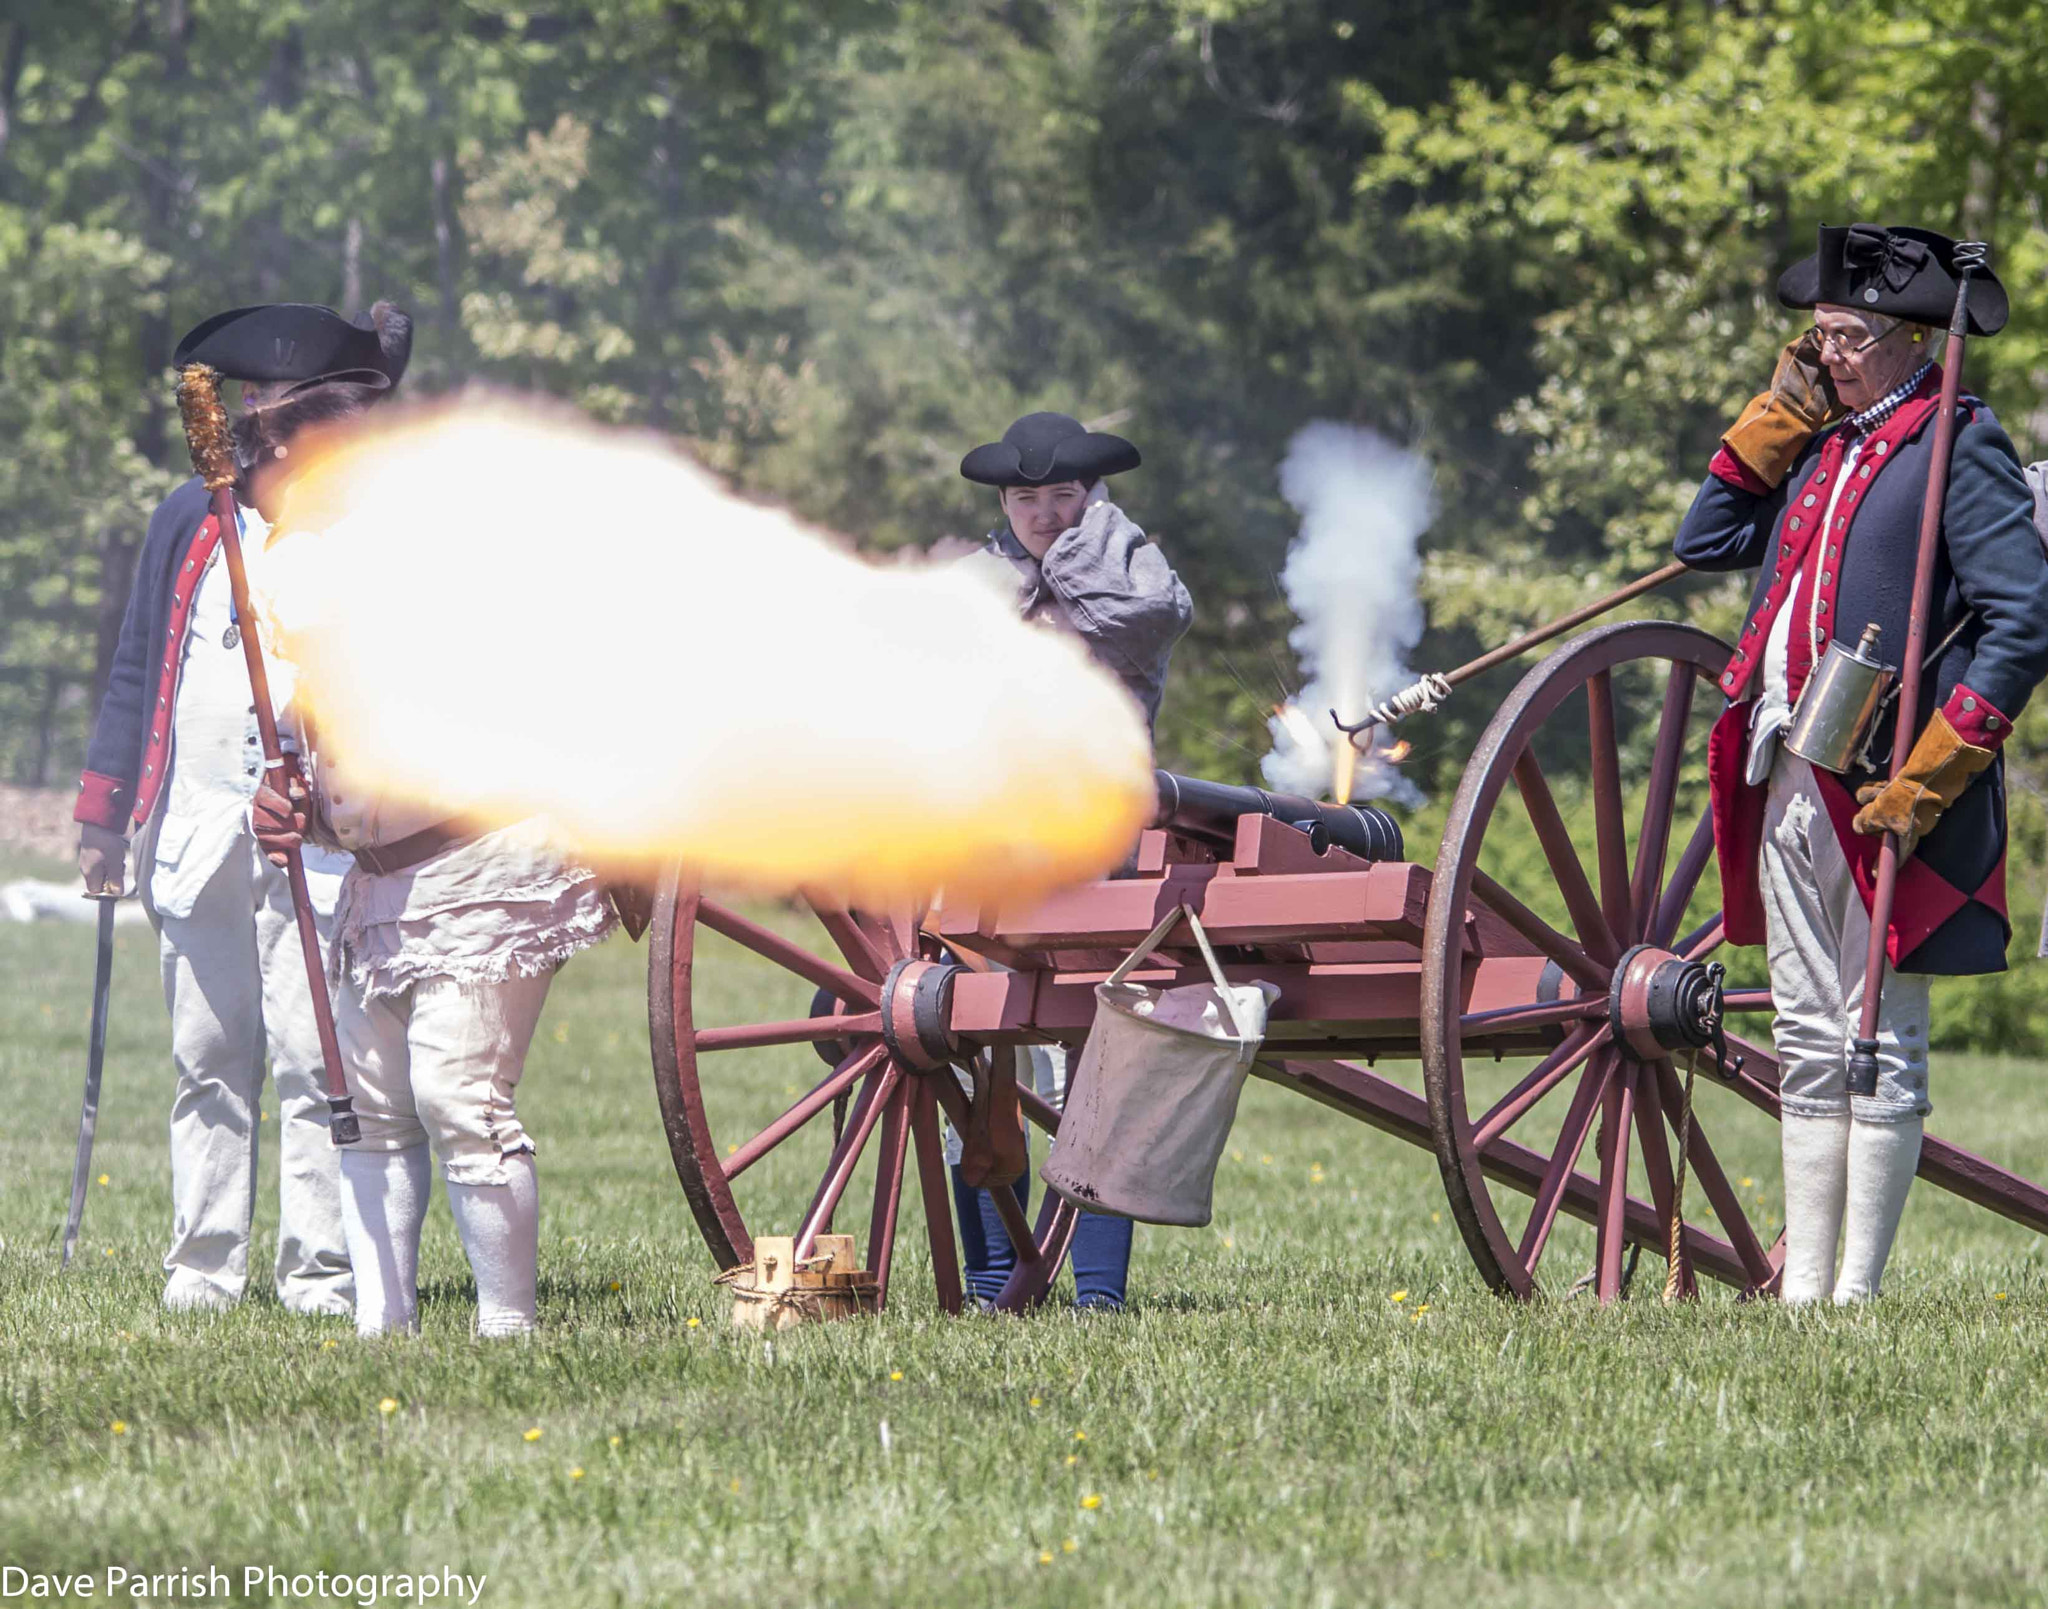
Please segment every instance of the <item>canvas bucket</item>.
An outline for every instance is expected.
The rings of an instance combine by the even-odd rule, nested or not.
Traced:
[[[1200,1226],[1210,1222],[1215,1172],[1236,1113],[1242,1086],[1262,1044],[1270,1004],[1280,993],[1273,984],[1229,985],[1196,916],[1184,905],[1168,915],[1095,991],[1098,1004],[1042,1178],[1053,1191],[1083,1210],[1169,1225]],[[1127,977],[1183,919],[1192,929],[1213,981],[1164,989],[1127,982]]]

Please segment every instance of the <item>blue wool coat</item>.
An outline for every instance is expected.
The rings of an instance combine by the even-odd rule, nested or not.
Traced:
[[[1846,423],[1810,441],[1777,490],[1764,490],[1724,452],[1699,491],[1673,545],[1676,555],[1697,570],[1760,569],[1747,616],[1720,688],[1732,701],[1710,741],[1710,770],[1728,937],[1735,943],[1763,942],[1762,911],[1756,885],[1764,790],[1742,781],[1749,719],[1771,625],[1803,567],[1818,587],[1823,637],[1854,647],[1868,622],[1882,627],[1881,658],[1900,665],[1906,643],[1920,516],[1932,451],[1941,370],[1935,368],[1902,407],[1872,433],[1846,487],[1831,484],[1842,465]],[[1997,751],[2048,667],[2048,570],[2016,448],[1987,406],[1965,397],[1959,414],[1934,577],[1930,648],[1961,620],[1957,638],[1924,673],[1913,729],[1917,733],[1940,707],[1965,741]],[[1902,868],[1889,942],[1896,970],[1923,974],[1972,974],[2003,970],[2010,930],[2003,887],[2007,820],[2002,756],[1967,788]],[[1868,907],[1879,838],[1852,832],[1856,788],[1889,775],[1895,707],[1887,710],[1866,769],[1841,778],[1816,770],[1830,816]],[[1791,694],[1797,700],[1810,660],[1795,651]],[[1842,493],[1833,531],[1819,528],[1832,491]]]
[[[110,670],[109,681],[89,743],[74,819],[126,834],[131,822],[144,823],[163,794],[171,767],[170,724],[193,598],[218,536],[209,510],[210,498],[202,481],[195,476],[173,491],[158,507],[150,520]]]

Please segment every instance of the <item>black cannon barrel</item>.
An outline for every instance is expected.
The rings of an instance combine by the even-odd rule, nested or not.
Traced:
[[[1372,805],[1334,805],[1290,794],[1275,794],[1259,788],[1224,784],[1157,770],[1158,811],[1153,824],[1222,849],[1234,847],[1237,819],[1244,815],[1264,815],[1307,832],[1318,854],[1333,845],[1372,861],[1397,861],[1405,858],[1401,827],[1390,814]]]

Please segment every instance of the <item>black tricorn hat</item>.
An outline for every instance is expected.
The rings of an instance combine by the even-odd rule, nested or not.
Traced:
[[[1926,229],[1859,224],[1820,227],[1817,252],[1783,271],[1776,290],[1782,304],[1802,310],[1829,304],[1946,329],[1953,313],[1957,281],[1955,240]],[[1969,334],[1985,336],[1997,333],[2006,324],[2010,309],[2005,289],[1987,267],[1974,271],[1967,305]]]
[[[1005,432],[1001,441],[976,447],[963,458],[959,471],[965,479],[993,487],[1030,486],[1073,481],[1085,484],[1139,467],[1142,458],[1134,445],[1119,436],[1089,431],[1073,417],[1053,412],[1037,412],[1018,419]]]
[[[381,319],[365,312],[351,320],[322,305],[287,303],[235,308],[206,319],[182,337],[172,360],[176,366],[203,362],[228,378],[258,384],[285,383],[294,391],[317,383],[343,381],[382,390],[396,385],[406,369],[411,341],[411,321],[407,316],[380,302]]]

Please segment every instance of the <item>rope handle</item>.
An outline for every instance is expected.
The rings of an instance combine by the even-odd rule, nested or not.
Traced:
[[[1229,1019],[1234,1036],[1242,1043],[1246,1038],[1231,985],[1227,982],[1200,920],[1191,907],[1183,902],[1170,911],[1108,977],[1106,983],[1113,986],[1122,984],[1130,972],[1150,956],[1174,926],[1184,918],[1189,925]]]

